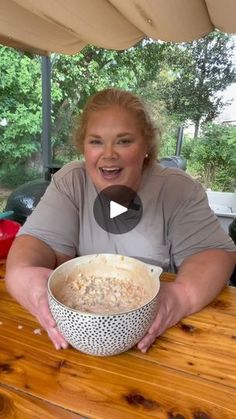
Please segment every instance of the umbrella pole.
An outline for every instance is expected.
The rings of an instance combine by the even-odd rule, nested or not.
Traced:
[[[51,136],[51,61],[50,56],[42,56],[41,66],[42,76],[42,141],[42,148],[43,168],[44,176],[45,180],[50,180],[50,169],[52,157]]]

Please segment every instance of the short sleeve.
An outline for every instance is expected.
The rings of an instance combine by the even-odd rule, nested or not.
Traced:
[[[210,248],[221,249],[228,251],[235,251],[236,248],[233,242],[227,233],[223,230],[217,217],[209,206],[207,196],[203,188],[199,182],[193,181],[191,180],[185,184],[180,194],[181,198],[172,215],[169,221],[168,232],[168,238],[171,245],[171,257],[175,266],[178,268],[185,258],[195,253],[210,249]]]
[[[52,180],[41,200],[20,230],[19,235],[28,234],[40,239],[50,246],[54,250],[72,257],[76,256],[76,250],[78,245],[79,235],[79,209],[75,204],[73,200],[73,195],[70,186],[64,178],[56,174]]]

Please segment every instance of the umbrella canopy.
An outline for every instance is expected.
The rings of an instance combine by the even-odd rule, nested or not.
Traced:
[[[236,33],[236,0],[230,0],[39,0],[0,0],[0,43],[35,53],[46,55],[52,52],[71,54],[79,52],[87,43],[100,47],[119,50],[125,49],[135,44],[143,38],[148,37],[158,40],[177,42],[190,41],[205,36],[216,28],[225,32]]]

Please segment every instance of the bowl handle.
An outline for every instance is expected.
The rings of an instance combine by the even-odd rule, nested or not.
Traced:
[[[145,263],[151,271],[152,272],[158,277],[160,277],[160,276],[163,271],[163,269],[161,267],[154,265],[146,263]]]

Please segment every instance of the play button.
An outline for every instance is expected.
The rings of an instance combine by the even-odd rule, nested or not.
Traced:
[[[128,208],[121,205],[116,202],[112,201],[110,201],[110,218],[114,218],[122,214],[127,211],[128,211]]]
[[[142,203],[135,191],[125,186],[119,185],[111,186],[105,189],[98,194],[93,207],[94,216],[96,221],[101,228],[110,233],[117,234],[123,234],[128,232],[137,226],[142,216],[143,211],[142,207]]]

